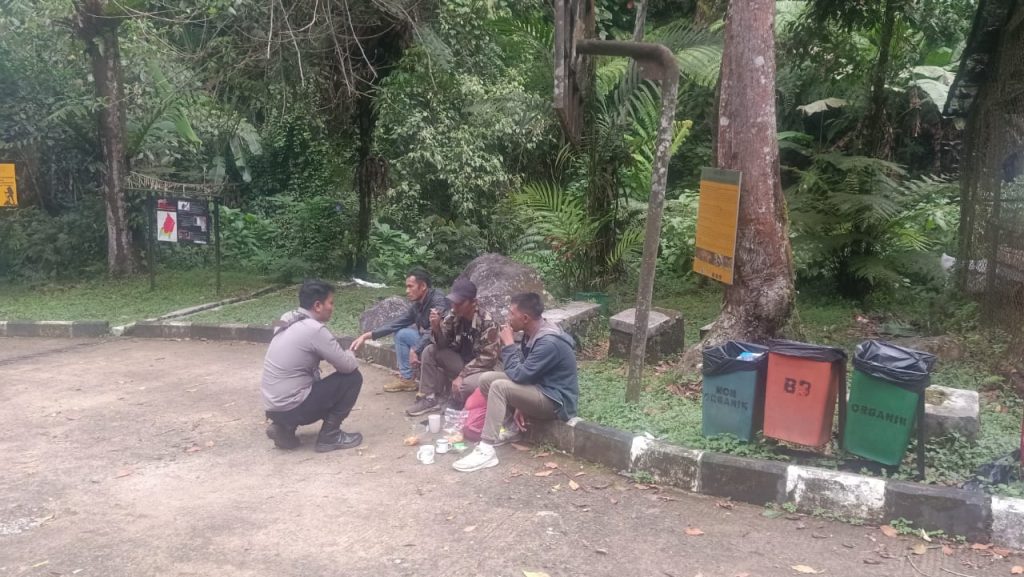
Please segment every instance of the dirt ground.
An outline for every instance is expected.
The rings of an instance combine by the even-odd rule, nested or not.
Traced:
[[[159,576],[451,576],[522,577],[526,575],[723,577],[800,575],[798,566],[836,576],[948,575],[1006,575],[1024,559],[1015,554],[1006,559],[958,546],[949,556],[934,542],[918,555],[911,549],[919,540],[885,537],[877,528],[852,526],[809,517],[767,518],[760,508],[667,490],[635,488],[624,476],[560,455],[538,456],[544,449],[501,448],[499,467],[464,475],[451,469],[452,455],[441,455],[433,466],[420,465],[402,441],[414,423],[401,412],[413,395],[381,393],[387,372],[366,366],[364,391],[346,428],[365,434],[361,449],[317,455],[311,447],[316,427],[301,428],[304,447],[292,452],[277,451],[265,436],[257,388],[264,346],[255,344],[122,339],[96,340],[0,339],[0,575]],[[547,461],[559,465],[549,477],[539,477]]]

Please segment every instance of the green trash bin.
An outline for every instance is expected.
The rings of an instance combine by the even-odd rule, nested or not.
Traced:
[[[765,377],[768,347],[736,341],[729,341],[720,346],[705,348],[703,352],[702,421],[702,434],[709,437],[728,433],[744,441],[751,441],[755,433],[761,429],[763,420]]]
[[[858,345],[853,361],[854,369],[845,422],[845,449],[852,453],[886,465],[898,465],[902,460],[910,439],[923,409],[922,395],[930,383],[930,373],[936,358],[933,354],[900,347],[883,341],[868,340]]]

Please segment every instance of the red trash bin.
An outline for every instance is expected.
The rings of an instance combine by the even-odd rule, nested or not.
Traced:
[[[846,354],[842,349],[789,341],[777,340],[769,343],[763,436],[811,447],[821,447],[830,440],[836,404],[841,389],[845,392],[846,364]]]

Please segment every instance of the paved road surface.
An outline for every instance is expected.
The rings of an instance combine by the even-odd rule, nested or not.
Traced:
[[[362,431],[367,441],[360,450],[318,454],[312,451],[313,426],[299,430],[305,445],[294,453],[275,450],[265,435],[256,392],[264,346],[254,344],[120,339],[98,340],[0,339],[0,575],[165,576],[457,576],[523,577],[526,570],[556,577],[638,576],[713,577],[800,575],[792,566],[803,565],[833,576],[949,575],[1007,575],[1022,558],[996,559],[989,553],[959,549],[947,557],[936,544],[919,557],[910,548],[920,541],[886,538],[878,530],[808,518],[766,518],[758,507],[717,503],[715,499],[666,490],[639,489],[611,472],[560,455],[536,456],[543,449],[500,448],[501,466],[477,473],[461,475],[450,468],[451,454],[430,467],[418,464],[402,440],[414,424],[401,413],[412,395],[380,393],[388,373],[366,366],[364,391],[346,428]],[[548,478],[535,476],[549,461],[559,466]],[[698,528],[704,535],[687,536],[686,528]]]

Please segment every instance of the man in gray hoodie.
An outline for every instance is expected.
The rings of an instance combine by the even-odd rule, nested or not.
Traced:
[[[323,421],[315,446],[317,453],[356,447],[362,442],[362,434],[347,433],[339,428],[351,411],[361,390],[362,378],[357,361],[353,353],[342,348],[325,325],[333,314],[334,286],[319,280],[305,281],[299,291],[300,308],[285,314],[275,326],[275,332],[265,357],[261,388],[266,416],[271,422],[265,431],[279,449],[295,449],[301,444],[295,433],[297,427]],[[319,368],[321,360],[327,361],[337,371],[322,379]]]
[[[487,400],[487,411],[480,442],[473,452],[454,463],[453,467],[458,471],[469,472],[498,465],[495,447],[511,442],[525,427],[525,416],[537,419],[558,419],[566,421],[576,416],[579,393],[577,370],[573,339],[555,324],[543,319],[543,301],[538,293],[521,293],[511,297],[511,304],[507,315],[508,323],[501,327],[499,334],[504,372],[486,372],[480,378],[480,388]],[[511,413],[518,430],[502,432],[502,426]],[[518,330],[524,331],[521,346],[516,346],[513,334]]]

